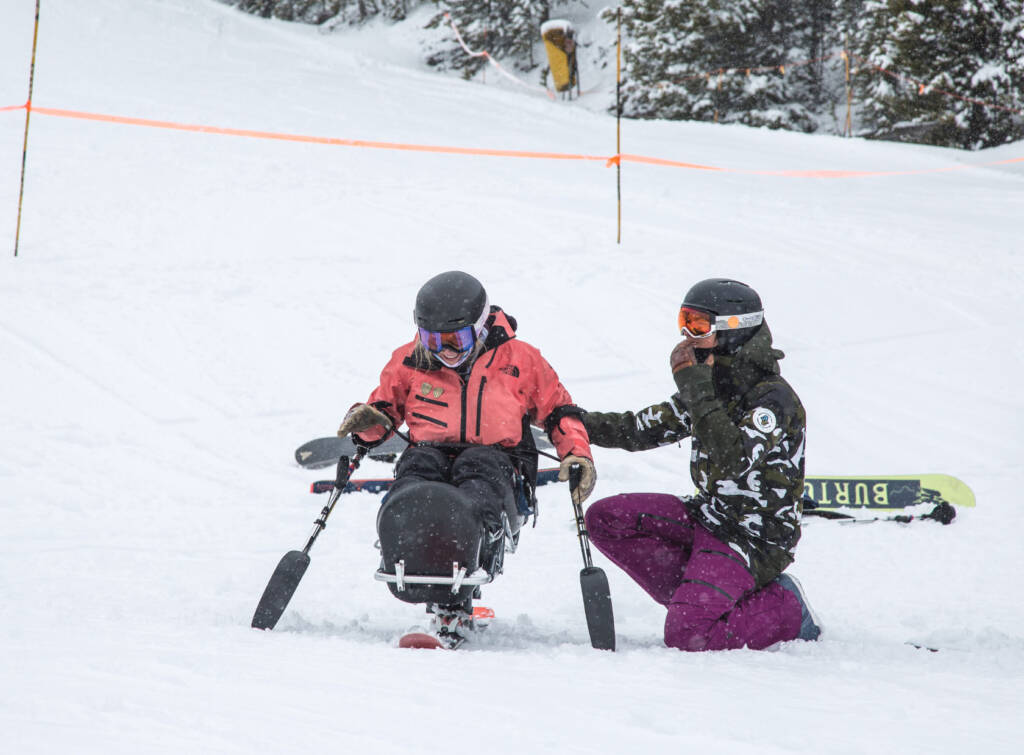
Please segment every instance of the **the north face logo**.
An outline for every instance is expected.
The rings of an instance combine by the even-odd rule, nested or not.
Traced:
[[[520,372],[517,366],[511,365],[507,365],[502,367],[498,370],[503,373],[511,376],[515,378],[520,378]]]

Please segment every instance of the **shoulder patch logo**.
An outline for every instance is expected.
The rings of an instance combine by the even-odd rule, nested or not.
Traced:
[[[421,391],[424,396],[429,396],[433,387],[429,383],[425,382],[421,386]]]
[[[771,410],[764,407],[755,408],[752,416],[755,427],[762,432],[769,433],[776,429],[778,424],[776,416]]]
[[[510,377],[519,378],[520,376],[520,372],[517,366],[513,365],[505,365],[499,369],[500,372],[512,376]]]

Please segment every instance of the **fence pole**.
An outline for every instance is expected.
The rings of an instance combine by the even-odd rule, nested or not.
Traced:
[[[852,93],[850,77],[850,62],[849,41],[847,36],[845,42],[845,48],[843,52],[843,56],[845,63],[847,106],[846,119],[844,127],[844,135],[848,137],[852,137]]]
[[[719,105],[721,98],[720,92],[721,92],[722,81],[724,69],[719,69],[716,90],[714,122],[716,125],[719,121]]]
[[[20,229],[26,167],[27,148],[34,78],[34,69],[38,34],[40,7],[40,0],[36,0],[34,28],[30,70],[28,99],[26,105],[26,113],[19,195],[14,256],[17,257],[20,239]]]
[[[616,154],[618,158],[616,162],[617,197],[617,243],[621,245],[622,217],[621,186],[621,98],[620,93],[621,71],[621,6],[617,10],[616,72]]]

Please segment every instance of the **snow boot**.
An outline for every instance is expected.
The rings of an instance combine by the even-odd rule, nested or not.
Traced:
[[[456,606],[440,606],[436,604],[428,604],[427,611],[431,616],[425,627],[412,627],[399,641],[399,647],[421,649],[446,649],[453,650],[461,646],[474,632],[487,628],[495,613],[487,607],[473,607],[470,599],[463,604]]]
[[[784,573],[774,580],[779,586],[793,594],[798,601],[801,609],[801,623],[799,633],[796,639],[811,641],[819,639],[822,631],[820,622],[810,606],[801,584],[795,577]]]

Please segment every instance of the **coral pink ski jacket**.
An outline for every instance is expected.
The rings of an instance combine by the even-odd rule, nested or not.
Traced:
[[[516,321],[499,308],[492,305],[483,350],[476,358],[465,376],[458,370],[445,367],[433,359],[425,360],[416,340],[397,348],[382,372],[379,385],[366,401],[390,416],[396,428],[406,423],[412,442],[494,445],[512,448],[520,443],[524,430],[531,424],[546,429],[561,459],[571,454],[592,458],[588,436],[570,396],[538,349],[515,337]],[[379,426],[359,434],[359,439],[373,444],[391,433]]]

